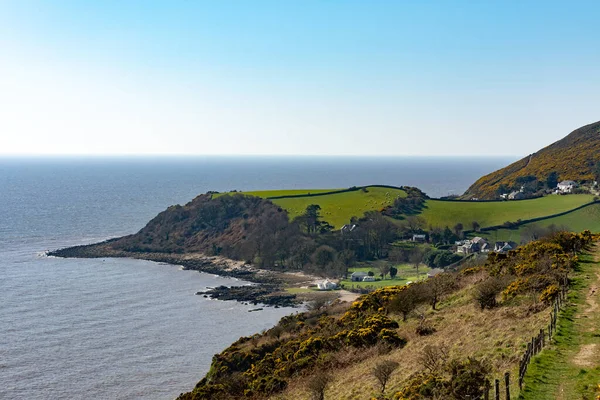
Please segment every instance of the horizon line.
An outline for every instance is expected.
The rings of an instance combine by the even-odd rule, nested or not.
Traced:
[[[476,158],[503,158],[526,157],[527,155],[508,154],[492,155],[462,154],[361,154],[225,154],[212,154],[164,153],[66,153],[60,154],[56,153],[0,153],[0,158],[89,158],[193,158],[206,158],[215,157],[230,158],[234,157],[245,158],[264,158],[268,157],[287,158],[296,157],[309,158],[307,157],[316,158],[334,157],[373,158],[418,157],[425,158],[429,157],[444,158],[459,158],[463,157]]]

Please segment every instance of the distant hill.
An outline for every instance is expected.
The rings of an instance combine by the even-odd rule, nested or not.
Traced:
[[[574,131],[564,138],[506,167],[485,176],[476,181],[464,194],[465,198],[493,199],[498,197],[498,191],[502,185],[508,188],[513,188],[518,185],[517,178],[535,176],[539,181],[544,181],[552,171],[558,173],[560,180],[589,181],[594,180],[594,168],[600,161],[600,121],[582,127]]]

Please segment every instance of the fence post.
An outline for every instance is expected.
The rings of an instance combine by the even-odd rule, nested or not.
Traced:
[[[500,400],[500,381],[499,379],[495,379],[495,400]]]
[[[509,372],[506,372],[505,375],[506,396],[506,400],[510,400],[510,376]]]
[[[484,396],[484,400],[489,400],[490,384],[489,380],[486,379],[485,382]]]
[[[540,329],[540,339],[541,337],[542,348],[545,347],[545,338],[544,329]]]

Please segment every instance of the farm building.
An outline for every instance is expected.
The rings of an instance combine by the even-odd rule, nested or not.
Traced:
[[[560,193],[566,194],[567,193],[572,193],[573,191],[578,185],[577,183],[571,180],[566,180],[559,183],[558,182],[557,188],[557,192]]]
[[[357,272],[353,272],[350,277],[352,282],[359,282],[363,281],[364,278],[368,276],[368,274],[367,272],[359,271],[355,271]]]
[[[412,241],[415,242],[425,242],[426,240],[426,235],[424,234],[414,234],[412,238]]]
[[[514,249],[518,246],[513,242],[496,242],[494,248],[494,252],[502,254]]]
[[[323,281],[318,283],[317,284],[318,289],[323,291],[328,290],[333,290],[337,288],[337,284],[326,279],[326,280]]]

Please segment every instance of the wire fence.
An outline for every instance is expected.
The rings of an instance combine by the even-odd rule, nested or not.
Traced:
[[[547,329],[541,329],[537,335],[531,338],[523,355],[519,364],[518,379],[518,386],[520,392],[523,388],[525,375],[533,357],[539,353],[548,344],[552,341],[552,338],[556,331],[558,314],[565,303],[567,295],[567,286],[565,283],[561,288],[554,302],[552,310],[550,314],[550,320]],[[505,372],[503,379],[494,379],[494,385],[492,386],[489,380],[484,381],[484,393],[476,397],[467,397],[463,400],[511,400],[511,376],[509,372]]]

